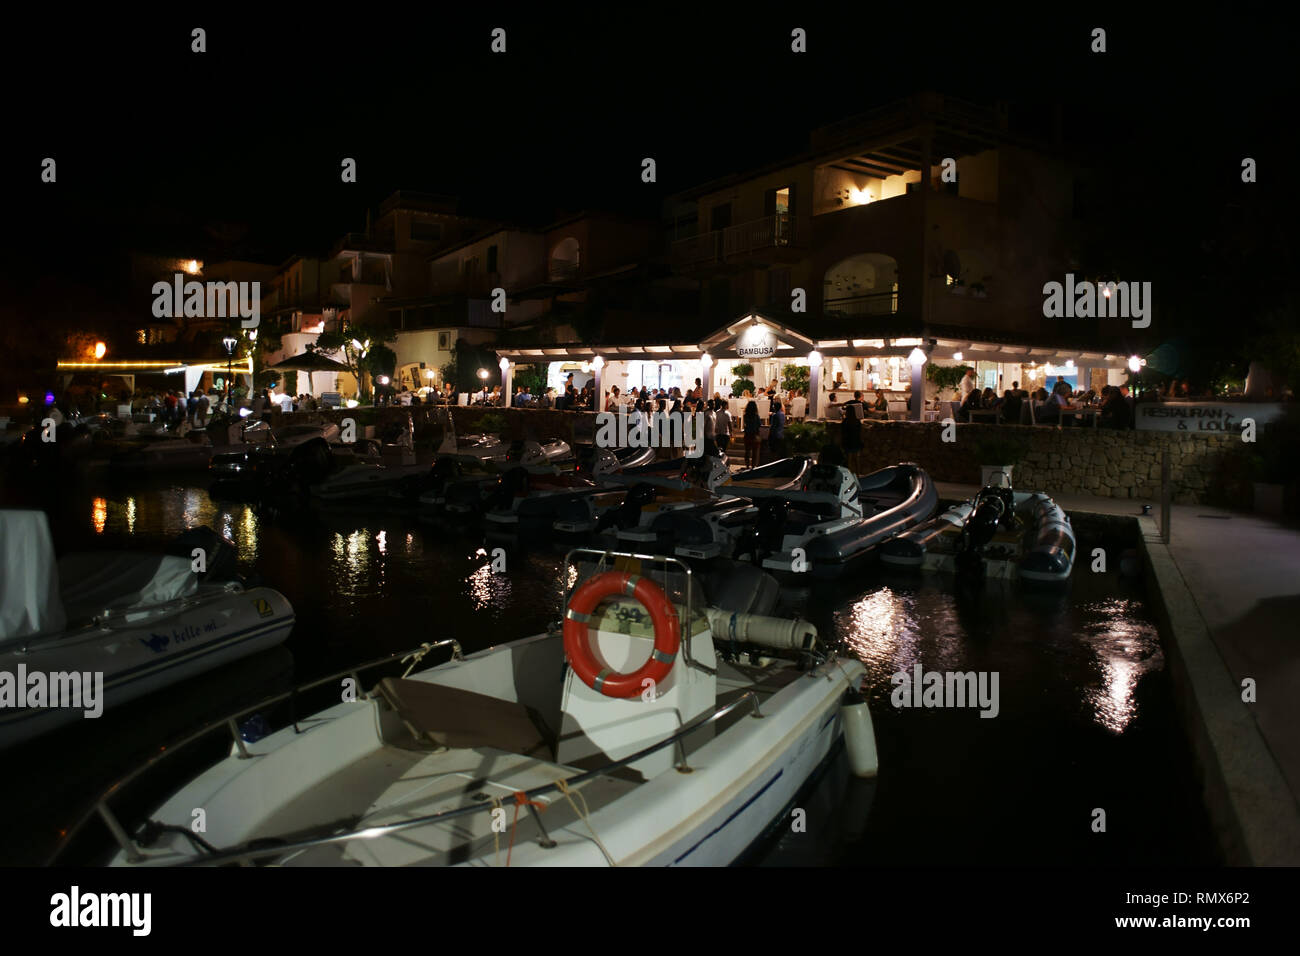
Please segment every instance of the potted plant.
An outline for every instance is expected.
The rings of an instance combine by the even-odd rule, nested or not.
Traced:
[[[1029,448],[1027,440],[1002,434],[996,434],[979,439],[974,446],[974,451],[981,468],[981,487],[987,487],[997,473],[1005,473],[1009,484],[1012,480],[1013,466],[1023,459]]]
[[[960,390],[960,384],[966,373],[972,369],[968,365],[944,366],[931,362],[925,365],[925,374],[928,381],[935,385],[939,392],[941,399],[943,390],[947,389],[952,391],[954,400],[958,397]]]

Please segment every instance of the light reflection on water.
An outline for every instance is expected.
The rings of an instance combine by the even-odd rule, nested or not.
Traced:
[[[1137,716],[1136,688],[1143,677],[1164,667],[1164,657],[1156,626],[1143,622],[1128,599],[1109,599],[1085,605],[1082,611],[1087,617],[1087,627],[1077,638],[1094,655],[1093,668],[1096,681],[1081,688],[1085,703],[1098,724],[1115,734],[1123,733]]]
[[[987,589],[973,599],[959,597],[941,576],[898,587],[882,585],[841,605],[832,613],[832,629],[867,668],[867,691],[878,704],[889,694],[891,676],[919,664],[929,672],[998,670],[1007,711],[1027,714],[1045,706],[1043,695],[1055,684],[1054,694],[1064,689],[1074,713],[1114,735],[1123,734],[1139,715],[1138,691],[1143,678],[1164,668],[1164,658],[1156,625],[1147,621],[1139,600],[1107,597],[1099,600],[1052,600],[1013,589]]]
[[[1048,596],[989,588],[978,599],[959,599],[948,580],[928,579],[876,581],[821,608],[808,609],[867,666],[867,687],[878,704],[891,688],[890,676],[917,666],[938,671],[999,670],[1006,711],[1028,713],[1043,704],[1042,693],[1065,694],[1073,714],[1112,734],[1123,734],[1138,717],[1142,678],[1165,667],[1156,626],[1146,621],[1140,600],[1087,591],[1085,579],[1072,582],[1073,595]],[[214,504],[202,488],[171,486],[127,495],[104,491],[89,500],[89,527],[97,535],[171,535],[206,523],[235,542],[239,562],[304,603],[315,602],[342,634],[362,619],[391,616],[394,631],[405,621],[434,619],[453,631],[478,631],[478,615],[491,614],[494,640],[510,640],[537,632],[543,599],[567,576],[571,588],[577,569],[559,570],[559,555],[530,554],[521,565],[512,555],[509,574],[495,573],[487,547],[454,545],[439,533],[369,516],[366,526],[320,527],[321,537],[277,528],[243,504]],[[265,554],[268,533],[274,540]]]

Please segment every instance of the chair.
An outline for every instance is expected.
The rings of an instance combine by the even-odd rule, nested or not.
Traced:
[[[888,418],[892,421],[899,421],[906,420],[908,416],[908,403],[901,401],[890,401],[888,404]]]
[[[791,400],[790,404],[789,417],[796,420],[801,420],[805,417],[807,405],[807,398],[800,396]]]

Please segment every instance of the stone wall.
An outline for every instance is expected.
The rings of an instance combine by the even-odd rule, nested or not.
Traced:
[[[954,442],[942,442],[942,423],[865,422],[861,471],[866,472],[901,461],[914,461],[926,468],[935,480],[975,484],[980,480],[980,465],[1006,462],[980,462],[975,449],[983,438],[1004,437],[1028,442],[1029,450],[1012,471],[1015,487],[1059,494],[1077,493],[1119,498],[1159,499],[1163,449],[1170,451],[1174,503],[1204,504],[1211,489],[1220,457],[1241,439],[1230,435],[1185,435],[1174,433],[1065,427],[956,424]],[[838,428],[829,429],[838,441]]]
[[[979,462],[975,448],[983,438],[1004,437],[1026,441],[1030,449],[1012,471],[1015,487],[1059,494],[1077,493],[1120,498],[1159,499],[1162,451],[1170,449],[1174,503],[1199,504],[1220,497],[1213,494],[1219,460],[1240,438],[1229,435],[1209,435],[1068,427],[956,424],[954,442],[944,442],[942,423],[864,422],[864,449],[858,466],[863,473],[903,461],[914,461],[926,468],[936,480],[972,484],[979,482],[981,465],[1007,462]],[[504,409],[485,407],[456,407],[451,410],[459,434],[476,432],[484,415],[497,415],[507,423],[502,438],[561,438],[571,443],[593,441],[596,417],[591,413],[535,409]],[[313,422],[354,418],[359,425],[403,422],[408,411],[414,420],[417,444],[439,443],[446,431],[447,406],[413,406],[293,413],[292,420]],[[838,442],[840,427],[829,422],[826,432]],[[739,455],[738,439],[731,450]]]

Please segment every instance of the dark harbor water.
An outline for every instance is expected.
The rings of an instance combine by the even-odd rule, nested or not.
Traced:
[[[1181,728],[1162,646],[1139,581],[1118,573],[1123,541],[1083,539],[1083,555],[1096,545],[1108,549],[1110,573],[1093,574],[1081,558],[1067,590],[1035,591],[991,582],[978,591],[959,592],[950,578],[887,575],[878,567],[829,589],[784,591],[785,608],[808,618],[864,662],[882,769],[875,782],[853,779],[841,754],[800,801],[807,829],[780,828],[746,862],[774,865],[1212,864],[1219,861]],[[469,651],[537,633],[561,615],[558,575],[565,547],[547,542],[509,543],[427,525],[413,516],[335,510],[291,519],[261,515],[250,506],[213,503],[202,482],[136,481],[129,484],[91,477],[71,487],[7,494],[4,504],[45,506],[60,551],[158,546],[184,529],[208,525],[236,542],[241,570],[286,595],[298,617],[285,647],[232,665],[5,753],[3,864],[41,863],[62,829],[125,769],[209,720],[291,686],[430,641],[454,637]],[[891,674],[925,670],[998,672],[999,714],[984,720],[976,709],[896,708]],[[493,573],[488,549],[505,546],[508,574]],[[1092,831],[1095,809],[1105,810],[1106,832]]]

